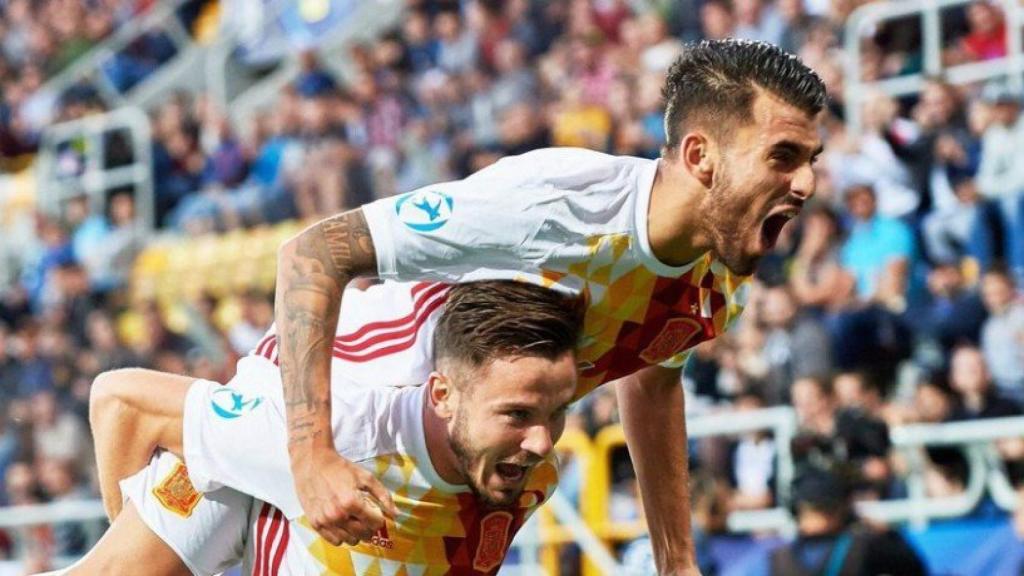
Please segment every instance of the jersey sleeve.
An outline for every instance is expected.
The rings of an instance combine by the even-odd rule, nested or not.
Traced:
[[[580,154],[586,161],[548,151],[503,159],[494,165],[463,180],[431,185],[402,195],[377,201],[362,207],[376,250],[379,276],[386,279],[455,282],[482,279],[510,279],[523,272],[532,273],[555,261],[586,257],[586,239],[592,234],[606,232],[609,224],[617,222],[628,198],[620,175],[602,162]],[[554,157],[565,158],[564,166],[554,167]]]
[[[227,487],[269,503],[279,509],[291,520],[304,515],[291,473],[284,400],[279,369],[260,369],[256,363],[240,364],[238,374],[226,385],[200,379],[193,383],[187,394],[183,419],[183,452],[193,484],[201,493]],[[389,399],[395,388],[349,389],[344,394],[332,393],[332,430],[335,448],[341,456],[352,462],[357,462],[389,448],[388,415]]]

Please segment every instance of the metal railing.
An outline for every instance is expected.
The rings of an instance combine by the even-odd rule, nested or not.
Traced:
[[[148,33],[160,30],[173,44],[177,54],[171,60],[180,58],[195,49],[195,43],[177,16],[177,10],[188,0],[167,0],[155,4],[153,8],[121,26],[113,34],[45,83],[39,90],[51,94],[60,94],[73,85],[85,82],[95,87],[100,97],[108,107],[113,108],[134,103],[129,93],[144,92],[146,84],[159,74],[158,70],[124,93],[113,83],[103,70],[103,66],[132,43]]]
[[[979,505],[986,493],[990,494],[996,505],[1007,511],[1012,511],[1018,506],[1018,497],[1011,485],[994,445],[997,440],[1024,438],[1024,417],[1010,417],[940,424],[918,424],[894,428],[890,435],[894,448],[904,455],[909,467],[907,482],[909,496],[905,499],[857,503],[858,514],[886,523],[909,522],[916,528],[924,528],[931,519],[958,517],[968,513]],[[926,447],[957,447],[964,452],[968,463],[968,476],[964,491],[954,496],[929,498],[925,491],[924,476],[927,464]]]
[[[931,519],[955,517],[970,513],[988,494],[1001,509],[1012,511],[1018,506],[1018,497],[1008,479],[993,444],[999,440],[1024,438],[1024,420],[1024,416],[942,424],[910,425],[892,429],[890,435],[894,449],[904,456],[909,464],[907,480],[909,496],[905,499],[857,503],[858,513],[865,517],[891,524],[908,522],[916,528],[924,528]],[[593,442],[580,434],[567,434],[557,448],[579,457],[583,472],[579,510],[558,491],[524,528],[513,544],[520,552],[520,571],[527,573],[553,573],[555,562],[543,561],[543,548],[571,542],[581,547],[586,560],[586,574],[617,574],[621,572],[608,544],[641,536],[647,531],[642,522],[613,522],[608,517],[611,474],[607,459],[612,448],[625,444],[621,426],[614,425],[604,429]],[[777,501],[786,502],[793,473],[793,461],[788,448],[796,429],[795,413],[788,406],[755,411],[695,417],[688,420],[688,431],[691,438],[734,435],[767,430],[773,433],[776,446]],[[72,521],[96,521],[106,518],[100,501],[82,501],[0,509],[0,529]],[[965,451],[969,468],[965,491],[954,496],[927,497],[923,480],[927,465],[924,449],[933,446],[955,447]],[[727,520],[730,531],[791,533],[796,527],[788,508],[780,507],[763,510],[732,512]]]
[[[846,123],[853,133],[859,133],[861,128],[861,107],[867,94],[877,89],[891,96],[903,96],[920,92],[929,77],[940,77],[954,84],[966,84],[1006,76],[1012,87],[1018,90],[1024,88],[1024,55],[1022,51],[1021,27],[1024,22],[1023,9],[1017,0],[992,0],[1002,8],[1006,20],[1007,38],[1007,57],[946,67],[942,61],[942,39],[941,10],[968,5],[978,0],[902,0],[898,2],[876,2],[863,5],[852,12],[845,25],[844,45],[844,91]],[[862,42],[881,22],[920,15],[922,30],[923,72],[865,83],[861,76],[861,54]]]
[[[63,204],[69,199],[84,193],[89,197],[93,213],[103,214],[108,192],[121,188],[131,187],[134,193],[137,222],[140,230],[151,230],[154,226],[154,196],[151,157],[151,133],[149,121],[145,113],[135,107],[122,107],[112,111],[50,126],[42,134],[37,167],[38,206],[49,214],[60,214]],[[111,149],[117,138],[127,138],[131,155],[130,160],[120,165],[110,165]]]
[[[286,85],[294,80],[300,72],[298,61],[294,56],[286,58],[278,68],[264,78],[234,94],[229,85],[231,79],[238,76],[231,71],[235,64],[232,57],[238,45],[237,35],[229,28],[222,28],[222,38],[211,47],[205,70],[206,85],[217,103],[227,110],[232,121],[237,124],[271,103]],[[398,23],[404,4],[399,0],[362,0],[330,38],[315,49],[323,64],[341,77],[351,77],[350,59],[337,57],[337,53],[354,42],[376,37],[383,30]],[[266,15],[263,20],[265,26],[275,25],[277,19],[294,6],[289,1],[280,1],[264,9]]]
[[[772,432],[775,449],[775,500],[779,505],[771,509],[734,511],[727,517],[727,526],[731,532],[752,532],[771,530],[788,534],[794,532],[795,524],[790,513],[782,504],[789,501],[789,493],[794,474],[794,467],[790,449],[791,442],[797,431],[796,413],[790,407],[776,407],[740,413],[732,412],[692,417],[687,420],[688,438],[695,439],[722,436],[731,436],[762,431]],[[614,448],[626,445],[625,433],[621,426],[613,425],[601,430],[595,438],[588,475],[588,490],[584,497],[583,507],[596,533],[609,540],[628,540],[646,533],[646,526],[642,521],[614,522],[609,518],[608,506],[611,490],[610,453]]]

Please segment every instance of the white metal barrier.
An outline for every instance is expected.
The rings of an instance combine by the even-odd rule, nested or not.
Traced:
[[[932,519],[956,517],[968,513],[978,505],[988,491],[998,506],[1007,511],[1013,511],[1018,504],[1018,498],[1007,477],[1001,460],[995,450],[994,445],[997,440],[1024,438],[1024,417],[1010,417],[940,424],[916,424],[893,429],[890,434],[894,448],[904,455],[911,469],[907,482],[909,495],[907,499],[859,503],[857,512],[866,517],[889,523],[910,521],[914,527],[923,528]],[[964,451],[968,464],[968,477],[964,492],[950,497],[928,498],[925,492],[924,477],[927,459],[923,449],[935,446],[954,447]]]
[[[151,230],[154,226],[154,196],[151,157],[151,130],[147,115],[137,108],[126,106],[107,113],[88,116],[80,119],[50,126],[43,132],[37,164],[38,202],[41,209],[52,214],[59,214],[64,201],[83,193],[89,196],[94,213],[103,213],[108,191],[129,185],[134,191],[137,222],[141,230]],[[107,161],[111,136],[119,132],[130,139],[131,162],[121,166],[107,167]],[[76,155],[71,161],[82,165],[68,168],[61,163],[63,154]]]
[[[909,522],[916,527],[925,527],[929,520],[961,516],[973,510],[987,493],[1002,510],[1013,511],[1019,502],[993,445],[997,440],[1024,437],[1024,416],[942,424],[912,425],[891,429],[890,435],[894,448],[906,457],[910,465],[907,481],[910,495],[907,499],[858,503],[858,514],[887,523]],[[790,407],[777,407],[758,411],[694,417],[688,420],[689,435],[694,438],[740,434],[762,430],[772,430],[777,446],[777,489],[784,502],[793,474],[792,458],[788,448],[796,429],[795,415]],[[931,446],[955,447],[964,451],[969,465],[967,485],[963,493],[951,497],[928,498],[924,490],[923,477],[927,463],[924,449]],[[98,521],[105,518],[101,501],[82,501],[4,508],[0,509],[0,529],[73,521]],[[557,491],[548,504],[557,521],[572,533],[577,544],[600,570],[609,574],[620,574],[619,565],[572,505]],[[735,532],[762,531],[791,532],[796,525],[787,508],[779,506],[768,510],[735,512],[728,517],[728,527]],[[535,521],[531,521],[512,545],[520,550],[523,571],[538,566],[536,551],[542,543]]]
[[[187,0],[167,0],[155,4],[150,11],[123,25],[108,38],[82,56],[61,72],[49,80],[39,90],[51,94],[61,94],[70,86],[84,81],[94,86],[105,103],[111,108],[130,104],[131,100],[128,95],[120,92],[101,69],[104,63],[145,34],[157,30],[165,34],[174,45],[177,53],[172,61],[187,56],[197,48],[190,35],[177,17],[176,12]],[[132,92],[145,91],[145,86],[150,79],[148,78],[133,88]]]
[[[865,4],[854,10],[845,24],[844,45],[844,90],[846,123],[851,132],[859,134],[861,127],[861,107],[866,95],[873,90],[879,90],[892,96],[902,96],[920,92],[928,77],[941,77],[954,84],[966,84],[994,78],[1006,77],[1013,87],[1019,90],[1024,87],[1021,27],[1024,22],[1024,12],[1017,0],[992,0],[1000,5],[1006,18],[1008,41],[1008,53],[1004,58],[945,67],[942,62],[941,10],[968,5],[978,0],[902,0],[898,2],[876,2]],[[873,82],[864,82],[861,77],[861,43],[881,22],[920,15],[922,28],[923,72],[900,76]]]
[[[277,98],[284,87],[298,76],[300,69],[297,58],[289,57],[271,74],[236,94],[229,87],[230,79],[236,77],[232,72],[233,61],[232,56],[238,44],[237,32],[228,27],[222,29],[222,38],[211,47],[211,53],[205,64],[205,78],[210,93],[229,114],[232,121],[237,124],[267,106]],[[359,3],[352,13],[331,38],[316,48],[323,64],[341,77],[351,77],[352,70],[349,58],[337,56],[347,46],[355,42],[375,38],[383,31],[399,22],[404,5],[401,0],[367,0]],[[253,7],[264,12],[263,25],[273,25],[277,18],[293,6],[290,0],[282,0],[263,8]]]

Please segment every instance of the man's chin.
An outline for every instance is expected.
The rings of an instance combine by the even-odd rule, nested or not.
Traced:
[[[753,274],[756,270],[761,259],[761,256],[749,256],[745,255],[728,258],[720,258],[720,260],[731,273],[740,276],[748,276]]]

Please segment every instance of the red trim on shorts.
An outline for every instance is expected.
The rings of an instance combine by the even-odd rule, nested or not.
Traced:
[[[262,560],[263,544],[265,533],[264,529],[266,524],[267,517],[269,514],[271,507],[269,504],[264,502],[260,512],[256,530],[255,557],[253,568],[252,576],[265,576],[261,570]]]
[[[274,556],[269,576],[278,576],[282,562],[284,557],[284,553],[288,545],[290,537],[289,529],[289,524],[281,511],[277,510],[277,515],[280,519],[282,531],[278,542],[278,546]]]
[[[268,538],[264,541],[261,556],[260,574],[267,576],[271,576],[270,565],[270,555],[280,527],[280,522],[281,512],[271,507],[274,511],[274,515],[270,522],[270,527],[268,531]]]

